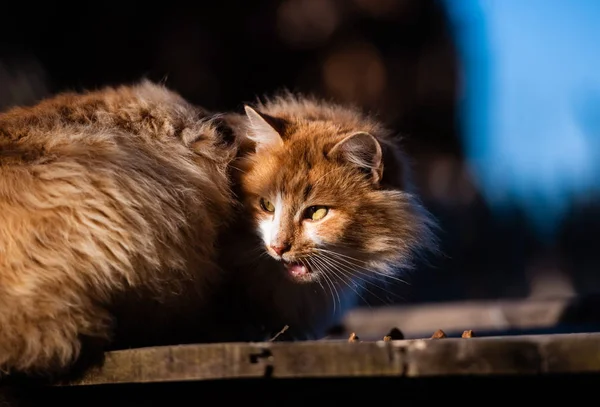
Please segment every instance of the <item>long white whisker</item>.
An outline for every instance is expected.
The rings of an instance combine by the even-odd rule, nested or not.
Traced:
[[[325,279],[330,281],[331,286],[332,286],[335,293],[335,295],[337,299],[337,301],[341,308],[341,300],[336,286],[334,281],[332,280],[330,276],[328,276],[326,272],[321,271],[321,273],[324,277]],[[334,308],[332,316],[333,315],[334,317],[336,315],[336,311],[335,302],[334,303]]]
[[[306,260],[310,266],[310,268],[315,270],[320,273],[321,276],[323,276],[325,282],[328,286],[331,293],[331,297],[333,305],[333,315],[335,315],[336,311],[336,304],[334,294],[334,290],[337,296],[337,292],[332,284],[327,277],[326,274],[315,265],[307,258]]]
[[[340,289],[339,291],[338,286],[336,283],[336,280],[340,278],[336,276],[327,275],[333,285],[337,295],[338,303],[340,310],[342,310],[341,298],[343,294],[343,291],[341,295],[340,293]],[[322,272],[324,272],[323,269]]]
[[[316,248],[316,250],[320,251],[337,255],[341,257],[347,258],[354,261],[358,263],[361,263],[366,265],[370,264],[368,262],[357,258],[340,253],[336,251],[331,250],[322,248]]]
[[[336,298],[338,303],[341,309],[341,299],[335,283],[332,279],[327,273],[322,270],[321,269],[321,274],[325,279],[329,281],[335,293]],[[336,313],[336,309],[334,305],[334,310],[333,315],[337,314]],[[334,304],[335,306],[335,301]]]
[[[370,274],[375,274],[410,286],[411,284],[407,281],[398,277],[391,275],[386,274],[372,268],[369,268],[353,263],[353,261],[360,262],[364,264],[369,264],[363,261],[334,251],[323,249],[316,249],[316,250],[338,258],[339,260],[356,268],[361,269],[365,271]]]
[[[393,292],[379,285],[370,279],[364,278],[356,273],[369,277],[371,276],[368,274],[352,268],[348,265],[340,262],[339,260],[332,257],[328,257],[322,256],[322,258],[326,259],[333,264],[338,266],[340,271],[344,271],[349,274],[349,275],[362,281],[366,284],[370,284],[386,293],[396,297],[397,298],[404,300],[404,298]],[[362,286],[365,290],[373,295],[383,302],[387,302],[380,297],[376,294],[367,288],[368,287]]]
[[[386,301],[380,297],[375,293],[367,288],[365,284],[371,284],[389,294],[393,294],[384,288],[379,286],[373,282],[359,276],[355,274],[356,272],[345,265],[338,263],[332,258],[327,258],[328,261],[332,263],[332,266],[339,266],[338,271],[344,275],[349,276],[352,280],[359,279],[365,283],[361,286],[362,289],[371,294],[381,301],[382,303],[386,303],[389,301]]]
[[[232,165],[230,165],[230,167],[243,174],[246,174],[247,172],[239,168]]]
[[[366,303],[371,307],[371,306],[365,298],[348,282],[343,278],[343,272],[341,278],[337,272],[336,272],[335,268],[332,267],[332,265],[327,264],[326,259],[321,259],[317,256],[316,255],[313,259],[317,262],[321,263],[325,268],[335,275],[337,279],[342,281],[345,284],[353,291]]]
[[[298,259],[302,265],[308,269],[310,269],[311,268],[309,263],[307,259],[300,258]],[[326,292],[325,288],[321,282],[320,279],[317,279],[317,282],[325,294],[326,294]]]

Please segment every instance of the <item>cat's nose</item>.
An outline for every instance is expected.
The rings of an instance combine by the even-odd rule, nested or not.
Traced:
[[[277,245],[272,245],[270,246],[275,253],[280,256],[282,255],[290,249],[290,245],[288,244],[275,244]]]

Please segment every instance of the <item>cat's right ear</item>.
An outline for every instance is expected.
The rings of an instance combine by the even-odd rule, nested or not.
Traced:
[[[283,145],[283,140],[281,135],[284,130],[285,123],[283,120],[258,112],[249,106],[244,106],[246,114],[250,123],[250,131],[248,135],[251,140],[255,142],[257,152],[265,148],[277,147]]]
[[[372,175],[373,182],[377,184],[381,181],[383,172],[383,162],[382,149],[377,139],[369,133],[360,131],[352,134],[343,139],[333,146],[327,154],[328,157],[340,158],[349,163],[356,166]]]

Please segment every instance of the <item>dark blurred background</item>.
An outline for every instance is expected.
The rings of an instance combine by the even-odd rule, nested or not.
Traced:
[[[143,77],[162,81],[193,102],[214,110],[241,109],[242,103],[284,87],[355,104],[379,113],[398,133],[405,135],[405,146],[413,158],[418,185],[427,206],[440,221],[443,256],[410,276],[411,286],[401,289],[404,300],[418,302],[475,299],[567,296],[600,292],[600,249],[595,237],[599,230],[597,200],[581,199],[565,211],[551,240],[539,234],[526,214],[518,205],[507,205],[499,211],[488,206],[466,160],[457,105],[464,96],[465,73],[453,29],[442,3],[431,0],[292,0],[278,1],[223,0],[217,1],[141,3],[116,2],[11,4],[0,16],[0,110],[16,104],[29,104],[62,90],[80,90],[136,81]]]

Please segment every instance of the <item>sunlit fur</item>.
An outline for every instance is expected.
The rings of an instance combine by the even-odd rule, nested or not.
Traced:
[[[156,300],[156,309],[187,309],[179,302],[183,291],[194,293],[189,298],[203,300],[210,284],[217,276],[214,263],[215,241],[220,226],[230,218],[231,196],[226,167],[235,155],[234,146],[223,142],[215,126],[205,114],[162,86],[144,82],[137,85],[104,89],[82,94],[66,93],[26,108],[15,108],[0,115],[0,368],[4,371],[45,373],[69,366],[79,355],[82,337],[110,338],[112,331],[112,311],[118,302],[133,304],[143,298]],[[158,312],[137,314],[128,307],[118,322],[118,330],[125,331],[133,324],[144,330],[161,319]]]
[[[412,192],[407,162],[397,142],[381,124],[357,110],[303,97],[286,94],[253,107],[257,113],[276,122],[272,127],[249,114],[243,131],[255,148],[255,152],[239,163],[241,187],[246,213],[255,237],[254,246],[240,251],[238,264],[255,261],[254,266],[238,267],[239,274],[244,278],[247,295],[260,307],[258,320],[276,330],[287,324],[296,338],[313,338],[322,336],[325,329],[336,321],[361,295],[384,279],[397,280],[402,278],[402,271],[413,267],[415,256],[427,249],[435,250],[434,222]],[[354,155],[330,154],[335,146],[347,137],[360,132],[367,143],[363,152],[360,142]],[[313,205],[325,205],[330,211],[319,221],[302,219],[306,209]],[[310,270],[309,274],[292,277],[287,271],[283,261],[300,263]],[[375,136],[384,158],[377,162],[377,148],[368,144],[369,135]],[[264,210],[259,203],[261,198],[270,201],[276,210],[272,213]],[[290,249],[280,256],[269,246],[288,244]]]

